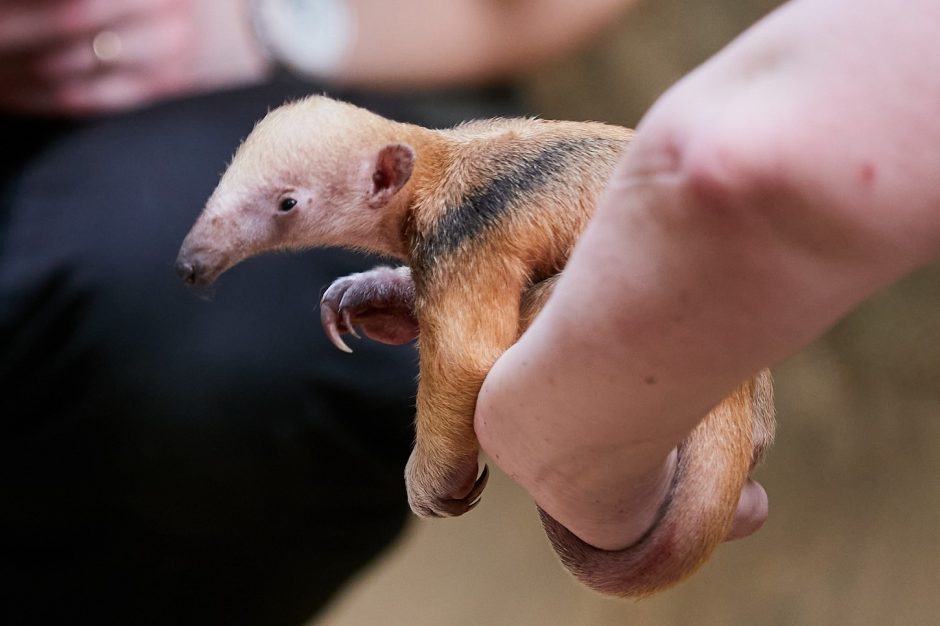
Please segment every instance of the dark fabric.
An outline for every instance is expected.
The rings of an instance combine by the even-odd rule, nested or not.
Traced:
[[[322,335],[316,310],[319,293],[333,278],[368,266],[374,261],[335,251],[265,257],[245,262],[221,278],[209,302],[187,291],[172,270],[177,249],[236,146],[268,108],[312,90],[308,85],[282,83],[165,103],[143,110],[84,123],[0,119],[0,580],[0,624],[30,624],[297,624],[312,614],[351,575],[397,535],[407,517],[402,472],[410,446],[416,359],[412,349],[354,341],[354,355],[339,353]],[[445,108],[344,94],[390,117],[436,125],[451,124]]]

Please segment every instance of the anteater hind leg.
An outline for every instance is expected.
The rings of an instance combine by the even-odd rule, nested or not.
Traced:
[[[708,558],[714,549],[728,535],[737,507],[738,499],[750,472],[772,442],[775,428],[772,383],[769,371],[763,371],[754,379],[743,384],[717,406],[678,447],[677,468],[669,496],[654,527],[634,545],[619,551],[605,551],[586,544],[543,511],[539,510],[547,536],[566,568],[582,582],[600,592],[620,596],[643,596],[674,584],[695,572]],[[546,301],[558,276],[533,286],[523,297],[522,330],[529,325]]]
[[[473,427],[476,402],[483,380],[498,357],[517,339],[521,285],[513,285],[512,270],[492,269],[456,278],[449,284],[436,284],[433,293],[422,292],[418,305],[420,369],[416,418],[416,445],[405,472],[410,506],[418,515],[433,517],[461,515],[472,507],[479,497],[486,480],[486,470],[477,478],[479,448]],[[503,277],[498,283],[491,280],[494,274]]]

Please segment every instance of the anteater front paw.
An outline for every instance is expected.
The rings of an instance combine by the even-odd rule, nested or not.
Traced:
[[[410,269],[406,266],[395,268],[380,266],[368,271],[349,275],[335,280],[321,297],[321,322],[325,332],[335,346],[344,351],[352,352],[340,336],[346,332],[358,337],[355,327],[360,327],[366,336],[383,343],[397,345],[413,340],[418,334],[418,324],[414,312],[414,285],[411,278]]]

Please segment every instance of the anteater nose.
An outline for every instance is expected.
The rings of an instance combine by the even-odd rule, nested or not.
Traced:
[[[195,285],[197,281],[197,277],[199,270],[198,263],[184,258],[178,258],[175,267],[177,275],[189,286]]]

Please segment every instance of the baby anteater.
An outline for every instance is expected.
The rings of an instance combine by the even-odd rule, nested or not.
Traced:
[[[369,337],[392,344],[419,338],[420,378],[417,399],[416,444],[406,469],[407,498],[417,515],[433,517],[462,515],[476,504],[486,483],[486,470],[478,477],[478,445],[473,428],[475,402],[483,380],[496,359],[516,340],[541,307],[592,214],[600,194],[633,132],[605,124],[505,118],[467,123],[445,131],[389,121],[357,107],[323,97],[311,97],[271,111],[245,140],[182,246],[176,269],[188,284],[208,284],[239,261],[265,251],[335,246],[376,252],[402,261],[402,268],[383,267],[339,279],[324,293],[321,315],[324,327],[336,346],[348,350],[340,335],[360,327]],[[696,570],[729,531],[741,489],[773,435],[772,388],[768,372],[746,382],[719,404],[679,447],[676,477],[659,522],[639,543],[620,551],[603,551],[587,545],[543,513],[544,528],[565,565],[582,581],[600,591],[620,595],[645,595],[676,582]]]

